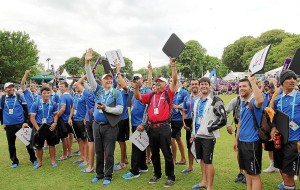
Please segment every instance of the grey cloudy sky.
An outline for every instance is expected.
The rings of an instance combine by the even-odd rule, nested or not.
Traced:
[[[26,31],[37,44],[39,51],[40,62],[45,64],[47,69],[46,58],[51,57],[50,64],[54,64],[56,69],[69,58],[75,56],[80,57],[87,48],[91,47],[102,55],[107,51],[115,49],[121,49],[123,55],[132,60],[134,69],[145,67],[150,59],[154,67],[168,64],[168,59],[161,50],[171,33],[175,33],[185,42],[189,40],[198,40],[203,47],[207,49],[207,53],[212,56],[221,57],[225,47],[241,37],[248,35],[256,37],[269,29],[282,29],[287,32],[300,34],[300,27],[298,23],[300,19],[299,9],[300,5],[299,0],[214,0],[137,0],[30,0],[10,0],[1,2],[0,13],[0,29]]]

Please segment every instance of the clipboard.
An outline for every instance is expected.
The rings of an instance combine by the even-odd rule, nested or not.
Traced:
[[[283,144],[287,144],[288,143],[289,135],[289,116],[283,112],[277,109],[274,118],[274,123],[278,131],[281,133],[282,137],[282,142]]]
[[[192,118],[188,118],[184,119],[184,122],[188,128],[189,127],[191,130],[192,128]]]
[[[42,124],[37,132],[37,134],[40,140],[41,139],[48,139],[50,137],[51,133],[50,129],[48,129],[52,126],[50,125],[49,125],[45,123],[43,124]]]
[[[105,111],[103,111],[103,113],[107,119],[110,125],[112,126],[116,126],[119,122],[121,119],[121,113],[120,115],[116,115],[111,113],[109,113]],[[110,107],[114,107],[116,106],[116,102],[114,101],[112,102],[108,105],[106,106]]]
[[[168,57],[177,58],[184,49],[185,47],[185,45],[178,36],[174,33],[169,37],[169,38],[165,44],[162,50]]]

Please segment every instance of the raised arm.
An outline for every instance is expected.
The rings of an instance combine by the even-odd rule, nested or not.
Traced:
[[[21,81],[21,89],[24,91],[26,88],[26,82],[28,75],[29,74],[31,70],[26,70],[24,75]]]
[[[94,49],[90,48],[86,51],[85,58],[85,67],[87,78],[91,86],[91,90],[94,91],[95,91],[97,87],[97,83],[96,82],[90,66],[90,62],[93,57],[93,50]]]
[[[264,98],[261,91],[256,84],[256,79],[255,75],[253,76],[252,77],[250,72],[250,76],[248,78],[251,84],[253,92],[255,98],[255,102],[254,103],[257,108],[259,108],[263,105],[264,99]]]
[[[175,58],[171,58],[170,56],[170,62],[172,73],[172,83],[170,85],[170,89],[172,93],[173,91],[173,94],[176,90],[176,86],[178,78],[177,77],[177,71],[175,62]]]
[[[148,82],[148,88],[152,89],[152,81],[153,69],[150,61],[149,60],[148,69],[148,80],[147,78]]]

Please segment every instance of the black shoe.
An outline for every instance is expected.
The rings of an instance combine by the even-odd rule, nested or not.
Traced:
[[[244,184],[246,184],[246,177],[247,176],[243,175],[243,178],[241,182]]]
[[[236,178],[235,181],[237,183],[242,182],[242,181],[244,177],[245,176],[241,173],[239,173]]]

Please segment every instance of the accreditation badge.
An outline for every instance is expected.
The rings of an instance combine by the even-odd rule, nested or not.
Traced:
[[[42,124],[47,123],[47,118],[42,118]]]
[[[77,110],[74,110],[74,115],[77,115]]]
[[[9,109],[9,114],[12,115],[13,113],[13,109]]]
[[[292,121],[289,123],[289,127],[294,131],[295,131],[300,127],[293,121]]]
[[[158,108],[154,108],[154,114],[157,115],[159,114]]]

